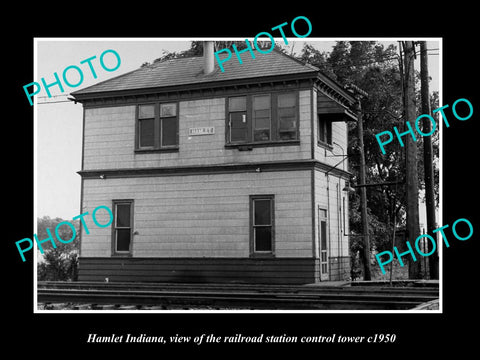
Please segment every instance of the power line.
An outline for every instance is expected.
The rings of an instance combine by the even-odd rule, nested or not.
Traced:
[[[37,97],[38,99],[51,98],[66,97],[70,95],[68,94],[59,94],[61,95],[45,96],[39,96]]]
[[[62,103],[72,103],[72,101],[68,100],[61,100],[59,101],[43,102],[37,102],[37,105],[44,104]]]
[[[69,102],[73,102],[70,100],[68,100],[68,96],[70,96],[70,94],[59,94],[61,95],[45,96],[38,96],[37,99],[48,99],[63,98],[67,98],[67,100],[49,101],[37,102],[37,104],[47,104],[56,103]]]
[[[356,66],[364,66],[377,63],[381,63],[386,62],[392,60],[398,59],[399,55],[395,54],[396,55],[389,56],[385,56],[379,59],[375,59],[370,61],[354,63],[350,64],[339,64],[334,66],[333,68],[335,69],[342,68],[346,68]],[[425,49],[428,51],[436,51],[440,49],[438,48],[433,48],[429,49]],[[439,53],[429,53],[429,55],[439,55]],[[330,65],[327,60],[324,64]]]

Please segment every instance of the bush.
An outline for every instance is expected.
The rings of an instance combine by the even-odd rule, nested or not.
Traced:
[[[44,261],[38,264],[37,271],[37,279],[40,281],[77,281],[78,265],[78,255],[76,251],[72,251],[68,253],[58,249],[50,249],[44,251]]]
[[[57,243],[57,247],[53,248],[50,242],[43,243],[42,247],[44,251],[43,256],[43,261],[37,264],[37,279],[40,281],[76,281],[78,270],[78,238],[69,243],[65,244]],[[46,216],[37,219],[37,235],[41,241],[49,236],[46,231],[47,227],[52,233],[58,223],[66,221],[60,218],[51,219],[50,217]],[[64,226],[60,228],[60,236],[64,239],[70,239],[72,236],[72,230],[68,227]],[[78,235],[79,221],[69,221],[75,225],[77,237]]]

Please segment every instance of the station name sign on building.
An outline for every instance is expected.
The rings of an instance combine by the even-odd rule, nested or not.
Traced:
[[[208,135],[215,134],[215,127],[197,127],[193,128],[189,128],[188,131],[188,135],[191,136]]]

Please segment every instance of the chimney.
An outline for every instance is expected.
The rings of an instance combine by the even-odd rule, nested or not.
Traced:
[[[203,44],[203,67],[204,75],[208,75],[214,71],[214,42],[212,41],[204,41]]]

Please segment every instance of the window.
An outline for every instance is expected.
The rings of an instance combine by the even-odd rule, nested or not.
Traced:
[[[114,255],[127,255],[131,253],[133,218],[133,200],[114,200],[113,203],[114,214],[112,247]]]
[[[296,93],[278,94],[278,110],[279,132],[279,140],[295,140],[297,136],[296,103]]]
[[[322,114],[318,114],[318,141],[325,144],[332,145],[332,122],[326,118],[326,116]]]
[[[233,144],[247,143],[252,144],[266,144],[278,142],[298,141],[298,96],[297,92],[289,92],[287,93],[259,94],[233,97],[228,98],[227,112],[228,116],[228,129],[227,144]]]
[[[256,195],[250,197],[251,229],[250,251],[252,255],[272,255],[274,251],[274,195],[268,195],[262,196]]]
[[[137,125],[136,150],[159,150],[178,149],[178,126],[177,103],[169,103],[165,104],[154,104],[138,105],[137,114]]]
[[[240,142],[246,142],[248,137],[247,116],[246,96],[241,97],[233,97],[229,98],[229,130],[230,136],[229,138],[231,143]]]
[[[178,144],[178,139],[177,132],[178,134],[177,110],[177,106],[174,102],[173,104],[160,104],[160,130],[161,134],[160,138],[161,140],[160,147],[174,146]]]
[[[154,112],[155,108],[154,105],[140,105],[138,108],[138,115],[139,137],[139,148],[152,148],[155,146],[154,137],[155,131],[154,133],[155,116]]]
[[[254,141],[269,141],[271,132],[271,104],[270,95],[263,95],[259,96],[253,96],[253,110],[254,132]]]

